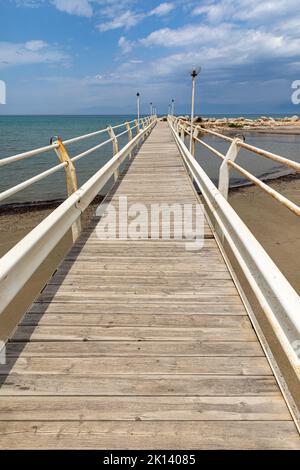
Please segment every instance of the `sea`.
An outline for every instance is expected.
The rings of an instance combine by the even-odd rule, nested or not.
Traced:
[[[48,145],[52,136],[59,136],[64,140],[105,128],[109,125],[113,126],[137,118],[132,115],[52,116],[0,116],[0,159],[36,148]],[[58,163],[58,158],[53,150],[43,154],[27,158],[0,168],[0,192],[4,191],[50,168]],[[66,197],[66,189],[64,169],[3,201],[0,205],[15,204],[31,204],[40,202],[55,201]],[[294,160],[300,163],[300,135],[250,133],[246,133],[246,142],[251,144]],[[275,178],[289,173],[289,170],[266,158],[260,157],[242,149],[236,162],[261,179]],[[112,146],[111,142],[91,154],[76,162],[76,167],[79,185],[83,184],[90,177],[112,157]],[[202,146],[197,144],[196,153],[196,158],[213,181],[217,182],[221,160]],[[68,146],[69,155],[73,157],[108,138],[107,134],[100,135]],[[223,153],[228,150],[228,143],[214,137],[204,137],[205,141]],[[242,186],[248,183],[237,172],[231,171],[230,186]],[[126,135],[119,137],[120,149],[127,143]],[[252,118],[259,117],[255,115],[244,115],[244,117]],[[108,189],[111,182],[102,191],[103,195]],[[271,115],[275,117],[283,117],[278,115]],[[122,132],[123,128],[116,131]]]

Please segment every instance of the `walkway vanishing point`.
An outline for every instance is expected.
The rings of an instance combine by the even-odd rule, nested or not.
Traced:
[[[99,240],[95,234],[99,219],[95,217],[88,228],[84,230],[45,288],[21,321],[7,345],[7,364],[1,366],[0,409],[0,449],[168,449],[300,449],[300,440],[288,400],[289,394],[279,380],[280,374],[259,334],[260,330],[249,313],[250,307],[241,296],[242,291],[222,249],[212,223],[205,220],[205,245],[200,251],[186,251],[185,240]],[[129,203],[198,203],[198,198],[171,128],[172,122],[159,121],[105,199],[114,202],[121,195],[127,195]]]

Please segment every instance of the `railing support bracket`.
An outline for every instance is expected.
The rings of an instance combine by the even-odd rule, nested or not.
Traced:
[[[51,139],[51,144],[54,144],[58,146],[55,151],[61,163],[66,163],[65,169],[67,192],[69,198],[73,193],[77,191],[78,187],[78,183],[77,178],[76,169],[60,137],[56,137]],[[80,216],[72,226],[72,237],[74,243],[79,236],[81,232],[81,219]]]

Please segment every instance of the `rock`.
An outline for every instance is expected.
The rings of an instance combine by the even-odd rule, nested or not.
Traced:
[[[295,115],[290,118],[291,122],[298,122],[300,120],[298,116],[296,115]]]
[[[195,118],[194,116],[193,123],[199,123],[203,122],[203,120],[200,116],[196,116]]]
[[[259,120],[264,121],[268,121],[269,119],[269,117],[263,116],[262,115],[259,119]]]
[[[234,121],[236,122],[229,122],[228,127],[233,128],[240,128],[244,127],[244,124],[240,122]]]

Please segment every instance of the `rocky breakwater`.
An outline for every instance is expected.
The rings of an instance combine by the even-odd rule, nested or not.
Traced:
[[[300,132],[300,120],[299,116],[295,115],[290,117],[275,118],[271,117],[263,116],[253,119],[245,118],[247,117],[227,118],[208,118],[196,116],[193,121],[196,124],[206,128],[215,128],[228,129],[228,130],[232,129],[267,130],[267,129],[274,130],[283,129]],[[180,118],[185,121],[189,122],[190,120],[189,116],[181,116]]]

